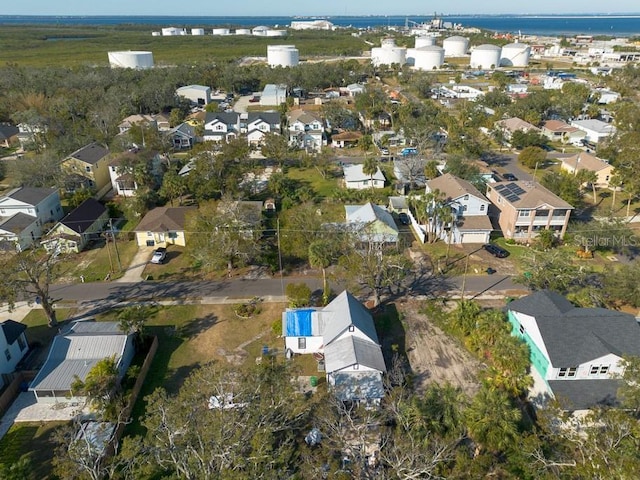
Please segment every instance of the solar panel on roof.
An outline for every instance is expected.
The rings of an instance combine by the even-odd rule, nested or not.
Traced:
[[[496,191],[501,192],[507,187],[504,185],[497,185],[495,188]]]
[[[521,195],[527,192],[519,186],[515,186],[515,188],[511,191],[516,194]]]
[[[518,200],[519,200],[519,198],[518,196],[513,194],[510,194],[506,196],[506,199],[511,202]]]

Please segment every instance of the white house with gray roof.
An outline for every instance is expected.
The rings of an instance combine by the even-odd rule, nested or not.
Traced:
[[[398,228],[390,212],[382,207],[369,202],[363,205],[346,205],[345,208],[347,228],[355,233],[360,241],[366,244],[396,244],[398,240],[399,232]]]
[[[615,405],[619,403],[617,392],[621,384],[620,376],[624,373],[622,359],[624,355],[640,356],[640,325],[632,314],[601,308],[578,308],[561,295],[551,291],[539,291],[509,303],[507,307],[508,317],[512,327],[512,334],[523,339],[529,348],[534,386],[530,394],[539,403],[552,398],[558,400],[563,408],[570,411],[583,410],[596,406]]]
[[[28,351],[28,344],[25,336],[25,332],[27,328],[25,324],[9,319],[0,323],[0,388],[5,384],[10,382],[11,377],[9,374],[15,371],[17,365]]]
[[[27,187],[20,187],[12,190],[0,198],[0,243],[20,251],[30,247],[35,242],[39,240],[43,233],[43,226],[48,223],[53,223],[63,218],[63,212],[58,191],[51,188]]]
[[[111,357],[115,357],[120,379],[124,376],[134,356],[133,335],[122,333],[117,322],[103,322],[81,321],[72,324],[70,328],[55,337],[49,351],[47,359],[30,385],[29,390],[34,392],[39,403],[79,402],[85,399],[71,396],[71,385],[76,377],[84,381],[89,372],[98,361]]]
[[[616,128],[611,124],[595,119],[588,119],[586,120],[577,120],[571,121],[570,125],[577,128],[585,133],[585,140],[597,144],[602,140],[615,134]]]
[[[349,189],[384,188],[386,179],[379,166],[373,175],[368,175],[363,172],[363,164],[350,164],[343,167],[345,187]]]
[[[338,398],[344,401],[360,401],[377,404],[384,395],[382,376],[387,370],[373,319],[367,309],[347,291],[343,292],[325,307],[320,309],[309,308],[287,309],[282,316],[283,335],[285,339],[285,348],[291,354],[314,354],[324,362],[327,381]]]

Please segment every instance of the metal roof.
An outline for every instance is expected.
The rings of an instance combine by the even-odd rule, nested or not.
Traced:
[[[374,343],[378,345],[378,339],[373,319],[368,311],[355,297],[345,290],[337,297],[325,307],[321,311],[325,327],[323,332],[324,344],[327,345],[345,331],[352,325],[363,333]]]
[[[365,366],[383,372],[387,371],[380,345],[354,336],[348,336],[339,340],[333,342],[325,346],[324,352],[325,356],[325,368],[328,373],[339,371],[354,366]]]

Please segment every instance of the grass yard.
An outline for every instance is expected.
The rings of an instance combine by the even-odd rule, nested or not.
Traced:
[[[205,278],[205,273],[200,268],[194,267],[192,260],[184,247],[173,245],[167,246],[167,255],[163,264],[156,264],[148,263],[143,272],[142,277],[145,278],[148,276],[148,280],[181,280],[186,279],[196,280]]]
[[[339,188],[339,181],[342,177],[342,170],[336,166],[331,168],[325,179],[318,170],[312,167],[306,168],[289,168],[286,175],[290,178],[299,182],[303,185],[310,186],[319,197],[331,197],[333,193]]]
[[[58,328],[52,328],[48,326],[48,321],[43,310],[38,308],[34,308],[25,316],[21,323],[27,325],[26,336],[28,341],[31,345],[38,344],[45,348],[49,345],[53,338],[58,333]],[[63,308],[56,308],[56,318],[61,325],[73,314],[75,310]]]
[[[51,463],[54,453],[55,446],[52,437],[56,428],[64,424],[64,422],[21,422],[13,425],[8,432],[0,441],[0,464],[10,465],[16,462],[26,455],[31,466],[32,478],[37,479],[48,479],[52,468]]]
[[[190,373],[199,366],[215,360],[228,362],[237,365],[255,363],[257,357],[262,356],[262,348],[266,345],[272,354],[283,354],[283,342],[272,330],[273,321],[279,321],[285,305],[277,303],[261,303],[259,314],[247,319],[240,318],[235,314],[233,305],[183,305],[158,308],[148,321],[146,328],[148,334],[157,336],[159,340],[159,347],[133,412],[134,422],[128,427],[127,434],[144,434],[144,430],[139,421],[145,409],[144,397],[159,387],[163,387],[170,393],[175,393]],[[113,310],[99,315],[97,319],[101,321],[114,321],[119,311]]]
[[[61,276],[68,281],[79,281],[81,274],[86,282],[99,281],[103,281],[112,270],[113,264],[113,273],[111,273],[111,279],[115,279],[120,277],[129,265],[137,251],[137,246],[135,240],[117,240],[117,250],[122,268],[122,272],[117,272],[118,264],[116,253],[116,248],[113,243],[107,243],[101,242],[88,249],[77,254],[70,254],[64,257],[60,263],[61,267]]]

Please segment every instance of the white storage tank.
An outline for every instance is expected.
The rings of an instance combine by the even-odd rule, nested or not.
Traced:
[[[183,34],[184,29],[177,28],[175,27],[165,27],[167,28],[162,28],[161,33],[162,31],[162,36],[178,36]]]
[[[111,68],[122,68],[145,69],[152,68],[154,65],[153,54],[149,51],[118,51],[114,52],[108,52],[109,63]]]
[[[205,32],[203,28],[192,28],[191,30],[191,34],[195,36],[201,36],[205,34]]]
[[[257,26],[252,29],[252,35],[259,36],[266,36],[266,33],[268,29],[266,26]]]
[[[529,45],[522,43],[512,43],[502,47],[500,62],[500,66],[515,67],[525,67],[529,65],[530,53],[531,49]]]
[[[371,61],[374,66],[398,64],[403,66],[406,62],[407,50],[405,47],[397,47],[394,39],[383,39],[381,43],[381,47],[374,47],[371,51]]]
[[[152,36],[157,37],[161,36],[161,32],[159,31],[153,31],[152,34]]]
[[[414,58],[414,68],[418,70],[430,71],[442,67],[444,60],[445,51],[444,48],[433,45],[431,46],[426,46],[415,49]]]
[[[266,31],[266,36],[269,37],[284,37],[288,34],[286,30],[280,30],[270,29]]]
[[[227,28],[215,28],[212,30],[212,34],[215,36],[225,36],[230,34],[230,30]]]
[[[471,51],[470,66],[471,68],[484,69],[490,69],[495,68],[500,65],[501,47],[490,44],[484,44],[476,47]]]
[[[465,37],[457,36],[447,37],[443,42],[444,54],[448,57],[458,57],[466,55],[469,45],[469,39]]]
[[[251,29],[244,28],[240,28],[235,30],[235,34],[238,35],[251,35]]]
[[[279,66],[284,67],[290,67],[297,66],[299,62],[299,50],[293,45],[269,45],[267,48],[267,61],[270,67],[275,67]]]
[[[415,38],[415,47],[416,49],[427,46],[431,46],[435,45],[436,41],[435,37],[433,36],[419,36]]]

